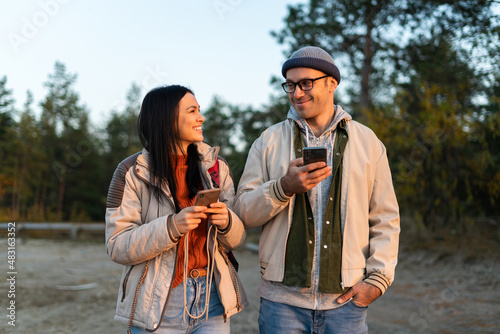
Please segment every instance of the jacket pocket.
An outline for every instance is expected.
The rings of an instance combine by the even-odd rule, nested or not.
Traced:
[[[121,302],[123,302],[125,298],[126,294],[126,289],[129,277],[131,272],[135,265],[132,265],[127,272],[123,280],[122,287],[122,295]]]
[[[219,246],[218,250],[219,252],[222,256],[229,270],[229,274],[232,282],[234,291],[236,298],[236,305],[235,305],[238,311],[239,311],[243,308],[242,307],[241,294],[244,293],[240,284],[237,274],[236,269],[227,254],[224,248]],[[225,304],[224,307],[226,307]]]

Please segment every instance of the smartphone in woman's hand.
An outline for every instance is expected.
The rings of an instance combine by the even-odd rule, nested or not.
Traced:
[[[219,197],[220,193],[220,188],[216,188],[214,189],[210,189],[202,190],[197,193],[195,202],[194,206],[203,206],[210,207],[210,204],[218,202]]]

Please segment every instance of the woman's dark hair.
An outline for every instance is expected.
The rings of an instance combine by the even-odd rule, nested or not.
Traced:
[[[182,98],[188,93],[195,94],[189,89],[179,85],[169,85],[155,88],[148,92],[144,98],[141,108],[137,123],[138,133],[142,144],[150,154],[149,168],[151,173],[150,182],[152,184],[154,196],[160,201],[161,199],[161,185],[166,181],[172,194],[175,206],[176,212],[180,211],[178,200],[176,195],[175,170],[177,163],[176,152],[179,135],[178,127],[179,103]],[[199,175],[198,156],[196,147],[192,144],[188,146],[187,152],[181,152],[187,154],[188,166],[186,177],[190,198],[194,197],[198,190]]]

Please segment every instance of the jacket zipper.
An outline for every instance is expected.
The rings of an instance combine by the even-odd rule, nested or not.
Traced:
[[[145,329],[149,332],[155,332],[160,326],[162,322],[168,303],[171,294],[172,288],[172,286],[170,285],[165,303],[161,314],[160,319],[158,323],[156,328],[152,330],[148,329]],[[172,277],[171,284],[173,281],[174,276],[175,278],[177,264],[178,254],[178,246],[177,244],[176,250],[174,268],[172,275]]]

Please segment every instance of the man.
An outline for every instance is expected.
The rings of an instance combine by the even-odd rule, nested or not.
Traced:
[[[370,129],[358,123],[338,105],[334,105],[334,93],[341,79],[340,73],[331,56],[321,48],[308,46],[298,50],[283,64],[282,73],[286,80],[283,86],[292,104],[286,120],[270,127],[253,143],[239,184],[235,210],[247,228],[262,227],[259,248],[259,259],[261,267],[261,282],[259,288],[261,299],[259,325],[261,333],[367,333],[366,317],[367,307],[392,284],[397,260],[399,237],[399,210],[393,187],[385,147]],[[326,146],[328,154],[326,161],[304,165],[301,151],[305,146]]]

